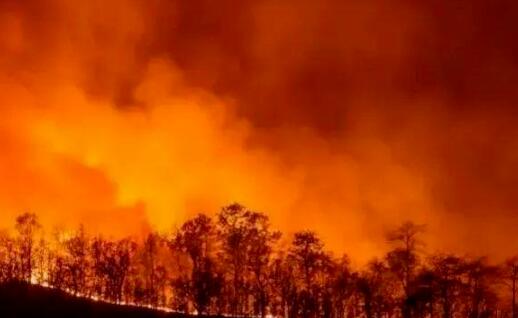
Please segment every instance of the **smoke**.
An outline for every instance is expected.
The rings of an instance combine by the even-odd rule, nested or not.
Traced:
[[[518,247],[508,240],[517,224],[516,209],[518,152],[516,118],[517,50],[514,2],[507,1],[431,4],[400,0],[392,3],[373,1],[136,1],[91,1],[83,3],[57,0],[51,1],[3,1],[0,5],[0,83],[2,116],[0,120],[0,165],[2,225],[26,208],[37,212],[47,225],[72,226],[82,222],[93,230],[114,235],[133,234],[153,227],[165,230],[200,211],[213,213],[226,204],[236,201],[269,214],[275,226],[288,233],[307,228],[318,231],[332,250],[348,252],[360,262],[385,250],[383,232],[406,219],[428,224],[427,241],[431,248],[504,256]]]

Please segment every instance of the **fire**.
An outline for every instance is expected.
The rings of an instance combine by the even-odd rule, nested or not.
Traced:
[[[0,4],[0,145],[2,152],[0,159],[0,221],[3,226],[21,211],[37,211],[46,227],[74,227],[83,222],[92,231],[118,236],[145,232],[154,227],[165,232],[198,212],[213,213],[225,205],[235,201],[268,214],[275,226],[288,233],[308,228],[318,231],[332,250],[348,252],[361,262],[385,250],[383,231],[407,219],[428,224],[428,243],[434,248],[500,254],[492,249],[512,231],[515,220],[508,213],[514,209],[516,149],[516,129],[507,107],[489,114],[471,86],[465,88],[471,95],[458,102],[475,108],[462,115],[448,94],[459,77],[474,78],[463,68],[485,72],[479,77],[492,93],[491,77],[495,67],[511,79],[516,75],[504,61],[472,68],[467,61],[457,77],[440,82],[446,71],[436,75],[434,67],[418,68],[444,56],[427,56],[424,48],[440,46],[444,37],[425,7],[397,2],[394,7],[369,1],[362,5],[344,4],[340,1],[303,2],[299,7],[267,0],[263,5],[245,1],[236,7],[222,4],[202,8],[173,1],[166,4],[154,1],[89,1],[84,3],[54,0],[45,5],[10,1]],[[487,242],[470,234],[486,225],[488,211],[495,212],[487,229],[491,237]],[[465,48],[478,52],[477,44],[464,40]],[[467,22],[478,20],[474,11]],[[419,43],[429,35],[429,42]]]

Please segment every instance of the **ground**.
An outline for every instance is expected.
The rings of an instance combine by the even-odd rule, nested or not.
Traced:
[[[97,302],[87,299],[72,296],[60,291],[38,286],[33,286],[20,283],[10,283],[8,284],[0,284],[0,317],[5,318],[45,317],[60,318],[119,318],[183,318],[190,317],[182,314],[168,313],[148,309]]]

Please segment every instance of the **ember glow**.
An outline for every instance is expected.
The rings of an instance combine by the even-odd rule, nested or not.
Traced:
[[[385,251],[384,231],[405,220],[427,224],[427,242],[432,248],[502,256],[518,248],[518,242],[508,240],[518,224],[518,138],[516,86],[518,71],[515,13],[518,5],[511,1],[470,1],[469,5],[398,0],[385,3],[374,1],[113,1],[6,1],[0,2],[0,146],[0,223],[6,227],[14,216],[25,210],[36,211],[46,226],[68,227],[83,223],[90,229],[112,235],[138,234],[151,228],[166,230],[198,212],[213,213],[225,205],[235,201],[268,214],[276,227],[288,233],[303,229],[316,230],[332,250],[347,252],[360,262]]]

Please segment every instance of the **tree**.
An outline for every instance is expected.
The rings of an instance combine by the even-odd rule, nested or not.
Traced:
[[[18,246],[20,270],[20,279],[30,283],[31,281],[33,270],[33,256],[35,241],[35,236],[41,227],[35,214],[27,212],[21,215],[16,218],[16,225],[15,227],[18,233]]]
[[[273,314],[276,316],[294,316],[290,313],[297,311],[296,305],[297,295],[297,287],[295,284],[295,270],[290,261],[282,251],[277,256],[271,263],[269,267],[269,277],[273,284],[272,289],[272,299],[274,296],[277,300],[274,307]]]
[[[173,286],[182,293],[186,294],[194,305],[197,312],[202,314],[207,312],[211,299],[216,296],[221,288],[221,279],[214,270],[214,263],[212,260],[216,234],[212,220],[204,214],[200,214],[195,217],[185,222],[168,245],[174,251],[181,251],[189,256],[191,263],[191,270],[190,277],[181,276],[173,282]]]
[[[401,309],[404,317],[408,318],[411,315],[409,311],[407,299],[413,291],[412,290],[412,284],[417,266],[419,265],[418,248],[423,244],[419,238],[419,234],[424,231],[424,225],[417,225],[411,222],[405,222],[395,230],[388,233],[387,236],[387,240],[396,247],[386,255],[386,259],[390,269],[400,281],[403,293],[401,303]]]
[[[497,267],[488,264],[487,258],[482,257],[466,262],[466,282],[468,297],[466,305],[465,316],[471,318],[476,318],[489,317],[492,313],[496,304],[497,296],[493,288],[494,287],[498,277],[498,271]]]
[[[506,260],[502,267],[502,277],[504,282],[510,290],[511,294],[511,308],[512,318],[517,318],[518,316],[517,308],[516,303],[518,275],[518,256],[514,256]]]
[[[66,258],[64,259],[65,265],[67,269],[69,281],[68,284],[69,289],[75,294],[80,293],[78,292],[86,293],[86,278],[88,266],[89,240],[86,235],[85,230],[83,225],[80,225],[78,231],[65,239],[63,243],[66,253]]]
[[[136,243],[129,239],[124,239],[112,242],[98,237],[93,240],[92,245],[92,252],[94,263],[94,269],[96,277],[95,288],[98,294],[111,301],[118,302],[122,301],[123,288],[131,263],[132,258],[136,249]]]
[[[429,261],[435,280],[434,281],[434,287],[437,299],[441,309],[441,318],[452,318],[454,315],[454,308],[460,307],[460,298],[465,291],[465,286],[463,280],[466,270],[466,261],[459,257],[454,255],[448,255],[438,254],[431,257]]]
[[[413,286],[411,294],[406,298],[406,306],[414,317],[422,318],[432,316],[434,315],[434,308],[436,304],[438,296],[436,287],[437,279],[434,272],[430,269],[425,267],[417,272],[413,282]]]
[[[274,245],[279,239],[281,235],[280,232],[271,231],[268,217],[262,213],[252,212],[247,217],[247,228],[249,232],[246,235],[248,239],[248,244],[247,270],[252,273],[253,288],[256,307],[256,313],[263,317],[266,315],[266,307],[268,304],[268,275],[267,271]]]
[[[367,269],[361,272],[356,281],[356,286],[357,292],[362,299],[363,306],[362,310],[366,318],[389,316],[393,309],[394,305],[395,287],[391,278],[392,274],[385,263],[376,259],[367,264]]]
[[[345,254],[336,265],[335,272],[333,273],[332,282],[328,289],[331,290],[334,296],[334,305],[336,313],[337,318],[343,318],[346,314],[346,309],[349,301],[354,292],[354,287],[356,276],[352,271],[350,267],[350,260]]]
[[[143,297],[145,302],[156,307],[158,305],[159,291],[158,286],[160,270],[157,260],[158,251],[161,239],[159,235],[155,233],[149,233],[146,238],[142,247],[140,256],[143,267],[143,272],[145,287],[144,285]]]
[[[227,268],[231,271],[230,275],[232,283],[232,295],[231,300],[233,313],[241,315],[248,312],[246,300],[250,294],[254,297],[255,313],[264,317],[266,313],[266,307],[268,303],[267,290],[267,271],[274,244],[280,239],[280,233],[271,230],[269,220],[265,214],[249,210],[238,204],[232,204],[222,209],[218,215],[218,234],[222,242],[221,257]]]
[[[337,259],[325,250],[324,244],[315,232],[307,231],[297,232],[288,246],[281,248],[277,243],[281,233],[272,230],[267,216],[235,204],[224,208],[217,216],[217,222],[202,213],[188,220],[170,237],[164,238],[152,231],[144,240],[136,242],[129,238],[116,240],[101,237],[89,238],[82,226],[76,231],[56,232],[56,242],[47,242],[35,215],[27,212],[16,219],[16,235],[0,231],[0,283],[19,281],[27,283],[46,284],[69,293],[117,303],[124,301],[147,306],[169,306],[181,312],[217,315],[235,314],[284,316],[290,318],[343,318],[350,317],[383,318],[387,317],[442,318],[465,317],[470,318],[511,317],[517,318],[516,299],[518,272],[518,257],[509,258],[501,267],[492,266],[485,257],[470,259],[450,254],[434,254],[422,261],[420,254],[422,226],[407,222],[386,236],[393,247],[382,260],[374,260],[357,272],[352,271],[347,255]],[[501,310],[499,299],[502,282],[510,289],[510,311]],[[171,253],[162,253],[167,245]]]
[[[34,275],[33,273],[35,284],[49,284],[49,270],[50,252],[50,248],[47,241],[43,235],[42,235],[39,240],[38,244],[36,245],[35,252],[35,265],[36,269]]]
[[[318,309],[317,293],[320,286],[315,283],[315,279],[318,274],[323,271],[329,259],[323,249],[323,244],[319,237],[314,232],[308,231],[304,231],[295,233],[293,241],[288,253],[288,258],[295,267],[299,283],[295,286],[299,286],[298,296],[300,304],[301,314],[305,317],[311,317],[315,316]]]
[[[231,312],[235,315],[243,315],[245,311],[244,306],[244,301],[247,297],[248,291],[245,290],[245,283],[244,279],[245,275],[246,265],[248,261],[248,240],[249,232],[247,219],[252,212],[236,203],[223,208],[218,215],[218,234],[221,240],[222,245],[221,252],[221,258],[229,272],[230,279],[232,286],[230,298],[231,304]]]
[[[13,280],[18,277],[18,270],[17,265],[18,263],[17,258],[18,258],[16,246],[16,241],[6,232],[0,232],[0,282],[8,282]]]

